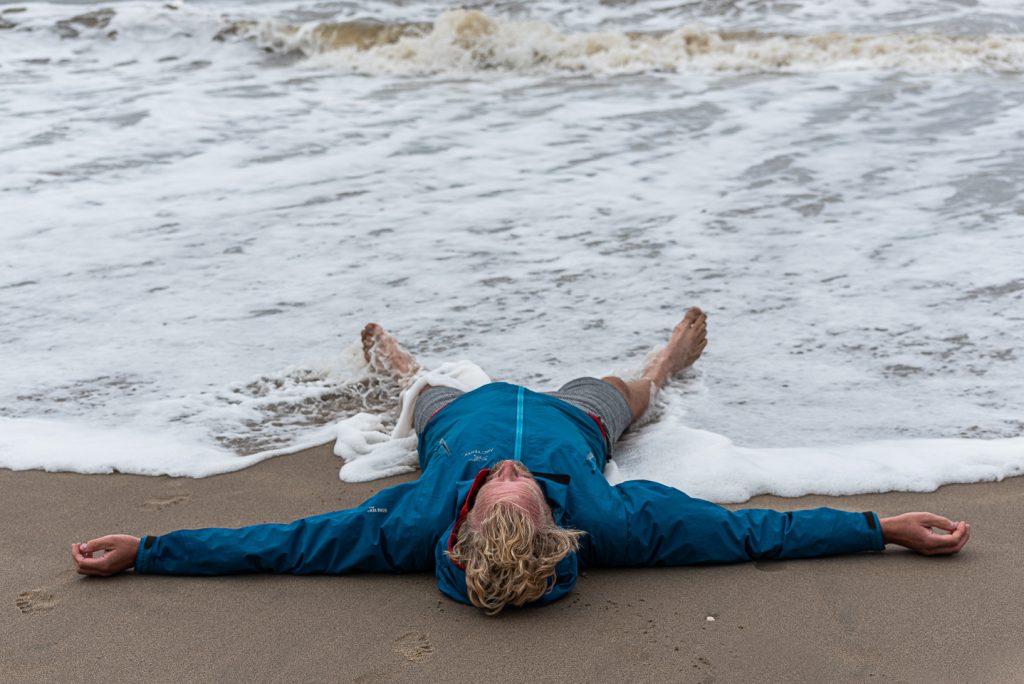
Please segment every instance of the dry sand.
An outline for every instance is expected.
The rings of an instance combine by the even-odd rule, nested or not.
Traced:
[[[160,533],[184,527],[229,526],[288,520],[352,505],[405,477],[359,486],[337,481],[337,460],[326,447],[272,460],[241,472],[204,479],[0,471],[4,558],[0,578],[0,680],[6,682],[61,681],[409,681],[926,682],[1024,682],[1024,566],[1020,527],[1024,511],[1024,477],[997,483],[949,486],[930,494],[890,494],[849,497],[760,498],[745,505],[789,509],[825,505],[890,514],[911,510],[930,510],[973,522],[973,539],[956,558],[928,559],[899,549],[826,560],[763,562],[720,567],[622,570],[597,569],[582,577],[571,597],[543,609],[514,610],[493,619],[441,596],[431,575],[320,577],[254,576],[191,578],[123,575],[112,579],[82,578],[72,571],[69,544],[109,532]]]

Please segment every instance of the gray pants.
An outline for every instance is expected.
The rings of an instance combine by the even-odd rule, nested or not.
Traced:
[[[570,381],[556,391],[544,393],[564,401],[598,418],[603,424],[607,433],[609,457],[611,454],[613,445],[632,422],[632,414],[627,402],[620,392],[610,384],[593,377],[581,377]],[[460,391],[444,387],[433,387],[420,394],[414,410],[414,426],[417,434],[421,433],[431,418],[449,403],[464,393]]]

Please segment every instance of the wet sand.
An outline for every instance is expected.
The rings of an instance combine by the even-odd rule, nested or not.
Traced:
[[[973,522],[973,539],[959,556],[934,560],[898,550],[825,560],[754,563],[722,567],[590,571],[569,598],[544,609],[511,611],[493,619],[441,596],[430,575],[322,577],[252,576],[188,578],[125,575],[107,580],[78,577],[71,568],[69,544],[108,532],[161,533],[179,528],[277,522],[354,505],[373,492],[409,477],[359,485],[337,481],[338,461],[327,447],[268,461],[243,471],[204,479],[0,471],[0,509],[3,515],[4,562],[0,568],[0,670],[7,681],[509,681],[865,682],[1013,682],[1024,672],[1024,569],[1020,525],[1024,515],[1024,477],[997,483],[947,486],[934,493],[788,499],[761,497],[745,505],[790,509],[823,505],[892,514],[908,510],[930,510]]]

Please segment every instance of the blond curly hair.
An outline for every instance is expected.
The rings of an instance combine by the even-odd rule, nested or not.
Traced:
[[[499,501],[493,505],[484,518],[472,526],[467,522],[459,527],[456,541],[449,554],[450,558],[465,568],[468,597],[473,605],[486,611],[488,615],[495,615],[508,605],[519,607],[536,600],[553,588],[557,564],[569,554],[579,548],[579,540],[585,533],[578,530],[560,528],[549,520],[539,528],[524,510],[512,503]]]

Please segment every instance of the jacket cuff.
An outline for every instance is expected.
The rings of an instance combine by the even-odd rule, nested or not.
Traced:
[[[159,538],[154,536],[148,535],[141,537],[134,566],[134,572],[144,574],[152,572],[151,568],[153,554],[152,549],[154,542]]]
[[[862,512],[869,530],[869,534],[873,542],[873,546],[872,550],[876,550],[880,551],[885,549],[885,544],[880,521],[876,513],[872,512]]]

